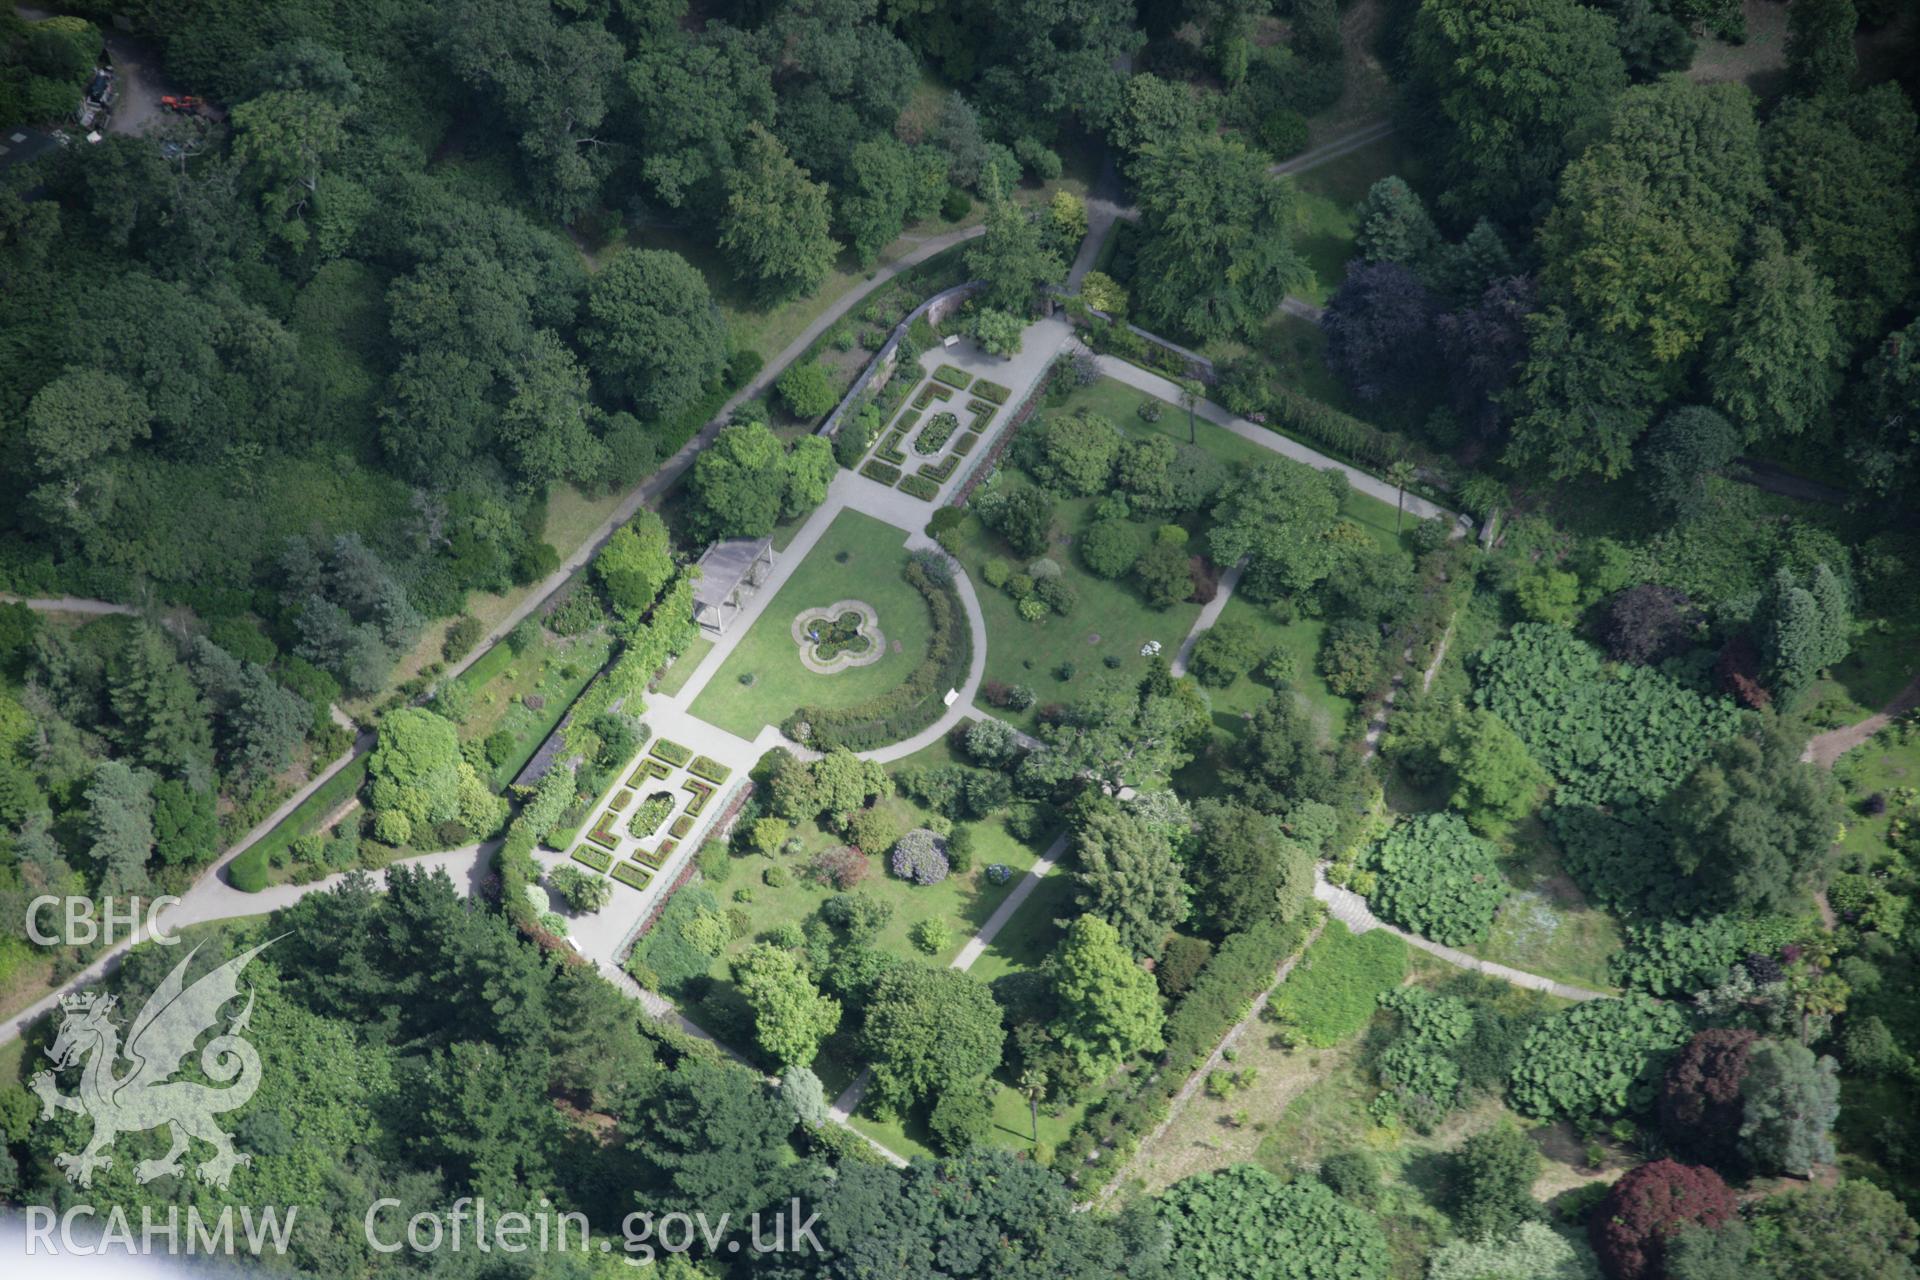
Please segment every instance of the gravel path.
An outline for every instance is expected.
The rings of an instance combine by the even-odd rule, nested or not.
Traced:
[[[1843,755],[1866,742],[1900,715],[1920,705],[1920,675],[1916,677],[1878,712],[1856,723],[1816,735],[1810,738],[1801,759],[1828,769]]]

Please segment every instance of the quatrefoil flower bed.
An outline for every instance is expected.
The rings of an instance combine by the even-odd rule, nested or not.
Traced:
[[[791,636],[799,648],[802,664],[815,674],[828,674],[876,662],[885,654],[885,638],[878,625],[877,613],[870,604],[856,600],[840,600],[824,608],[811,608],[803,611],[792,621]]]

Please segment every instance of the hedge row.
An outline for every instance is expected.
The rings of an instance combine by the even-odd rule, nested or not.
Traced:
[[[995,405],[1004,405],[1011,395],[1011,389],[985,379],[981,379],[973,384],[971,389],[974,395]]]
[[[903,477],[898,486],[901,491],[924,501],[932,501],[938,496],[939,482],[921,475]]]
[[[724,783],[732,773],[730,768],[704,755],[700,755],[693,758],[686,766],[689,772],[699,777],[716,784]]]
[[[861,467],[861,475],[888,485],[893,485],[900,479],[901,471],[897,466],[877,460],[870,460]]]
[[[582,752],[589,727],[602,712],[640,697],[653,677],[691,644],[698,631],[692,619],[693,580],[683,573],[674,580],[654,607],[649,621],[630,630],[619,658],[581,694],[560,733],[569,751]]]
[[[1271,919],[1225,939],[1165,1023],[1166,1048],[1152,1068],[1122,1077],[1126,1083],[1091,1106],[1056,1152],[1054,1167],[1077,1186],[1102,1184],[1122,1169],[1140,1140],[1165,1118],[1171,1100],[1183,1083],[1212,1053],[1230,1028],[1246,1016],[1254,1000],[1273,984],[1278,966],[1298,949],[1311,921],[1304,918],[1287,924]]]
[[[575,771],[565,763],[551,769],[532,790],[508,828],[496,862],[502,878],[502,901],[508,917],[518,927],[530,934],[542,934],[538,913],[532,905],[525,887],[539,880],[540,867],[532,852],[537,844],[549,835],[576,798]]]
[[[972,376],[952,365],[943,363],[937,367],[933,374],[934,378],[957,389],[966,389],[972,381]]]
[[[925,656],[908,677],[897,687],[864,702],[842,708],[802,707],[781,726],[790,739],[823,751],[839,746],[860,751],[904,739],[934,723],[945,712],[944,694],[964,683],[971,661],[971,636],[959,597],[950,584],[936,583],[917,560],[908,563],[904,575],[926,600],[933,624]]]
[[[691,749],[671,740],[661,739],[653,744],[650,754],[676,767],[685,767],[694,755]]]
[[[1413,451],[1412,443],[1404,436],[1383,430],[1283,385],[1275,384],[1271,389],[1270,418],[1277,427],[1324,447],[1347,460],[1381,471]]]

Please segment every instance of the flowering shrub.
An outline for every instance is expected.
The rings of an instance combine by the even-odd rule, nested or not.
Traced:
[[[841,892],[851,890],[865,877],[870,868],[870,860],[860,850],[843,845],[830,848],[816,855],[809,866],[808,875],[817,882],[828,885]]]
[[[900,838],[893,848],[890,860],[891,869],[896,876],[924,886],[939,883],[947,877],[949,869],[945,840],[930,829],[918,828]]]
[[[1008,882],[1012,876],[1012,869],[1005,864],[995,863],[988,865],[985,869],[986,878],[991,884],[1002,885]]]

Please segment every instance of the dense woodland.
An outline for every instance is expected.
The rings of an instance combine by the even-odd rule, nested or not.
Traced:
[[[821,1211],[824,1256],[673,1260],[681,1276],[1252,1276],[1291,1280],[1891,1280],[1918,1275],[1914,874],[1920,727],[1909,715],[1835,770],[1801,759],[1811,734],[1863,718],[1915,675],[1920,454],[1920,129],[1913,102],[1911,5],[1793,0],[1782,70],[1757,84],[1690,78],[1697,49],[1740,35],[1743,9],[1720,0],[1242,0],[685,5],[518,0],[337,5],[161,0],[122,9],[170,81],[224,107],[7,171],[0,196],[0,587],[124,600],[143,612],[72,626],[0,610],[0,906],[68,887],[103,893],[178,886],[309,766],[344,747],[333,703],[375,709],[363,823],[297,851],[311,876],[504,834],[498,893],[470,902],[426,874],[311,896],[262,925],[210,930],[201,965],[285,933],[254,969],[266,1081],[236,1135],[255,1159],[227,1191],[103,1172],[94,1199],[310,1205],[288,1262],[305,1274],[610,1275],[617,1259],[395,1259],[363,1248],[356,1221],[372,1196],[576,1208],[609,1233],[633,1207],[747,1213],[801,1196]],[[1136,211],[1067,309],[1095,349],[1190,377],[1197,369],[1112,316],[1215,356],[1213,397],[1491,526],[1486,546],[1383,504],[1368,516],[1338,474],[1236,455],[1142,400],[1136,424],[1102,408],[1092,360],[1063,359],[992,477],[927,525],[942,547],[907,570],[937,616],[958,563],[1038,648],[1099,590],[1151,616],[1206,601],[1233,564],[1245,613],[1205,633],[1183,678],[1160,655],[990,679],[941,763],[884,769],[847,751],[905,735],[964,652],[942,643],[907,693],[819,723],[821,759],[770,752],[745,809],[625,962],[631,978],[677,1001],[754,1069],[664,1028],[567,951],[521,891],[638,746],[646,684],[691,638],[685,562],[711,537],[766,534],[813,509],[887,416],[866,403],[834,442],[782,429],[830,412],[838,392],[799,364],[702,451],[665,515],[637,519],[511,648],[517,657],[571,642],[570,759],[536,790],[504,786],[512,746],[469,731],[466,686],[397,676],[431,621],[551,573],[550,501],[631,489],[759,370],[726,313],[806,297],[914,229],[985,219],[964,268],[986,287],[957,327],[1005,351],[1087,228],[1076,198],[1032,199],[1074,156],[1110,157]],[[1254,1035],[1353,1083],[1328,1144],[1292,1115],[1223,1114],[1226,1128],[1265,1126],[1258,1163],[1219,1161],[1155,1191],[1124,1177],[1175,1093],[1296,953]],[[1387,69],[1403,171],[1372,184],[1304,372],[1276,310],[1311,279],[1293,182],[1269,174],[1342,96],[1363,52]],[[1036,850],[1062,832],[1068,884],[1037,959],[988,980],[938,963],[952,939],[916,924],[909,953],[881,942],[895,911],[874,880],[934,891],[994,836]],[[1575,1003],[1426,964],[1390,933],[1350,934],[1313,901],[1316,868],[1406,931],[1494,958],[1509,907],[1550,881],[1561,913],[1602,922],[1603,955],[1546,960],[1608,997]],[[0,121],[47,120],[99,55],[95,27],[0,18]],[[51,1161],[77,1139],[11,1081],[0,1089],[0,1193],[56,1206],[77,1196]],[[867,1111],[938,1154],[895,1170],[827,1112],[826,1066],[872,1068]],[[757,934],[735,868],[761,865],[759,893],[805,878],[818,904]],[[1551,1142],[1585,1150],[1578,1186],[1536,1199]],[[1203,1082],[1206,1100],[1257,1095],[1253,1071],[1226,1058]],[[173,960],[138,952],[115,979],[133,1004]],[[1814,498],[1749,483],[1751,463],[1822,481]],[[1034,1125],[1016,1152],[993,1106],[1010,1089]],[[573,872],[551,882],[582,912],[606,901]],[[1400,685],[1375,757],[1360,735]],[[1343,29],[1377,8],[1369,49]]]

